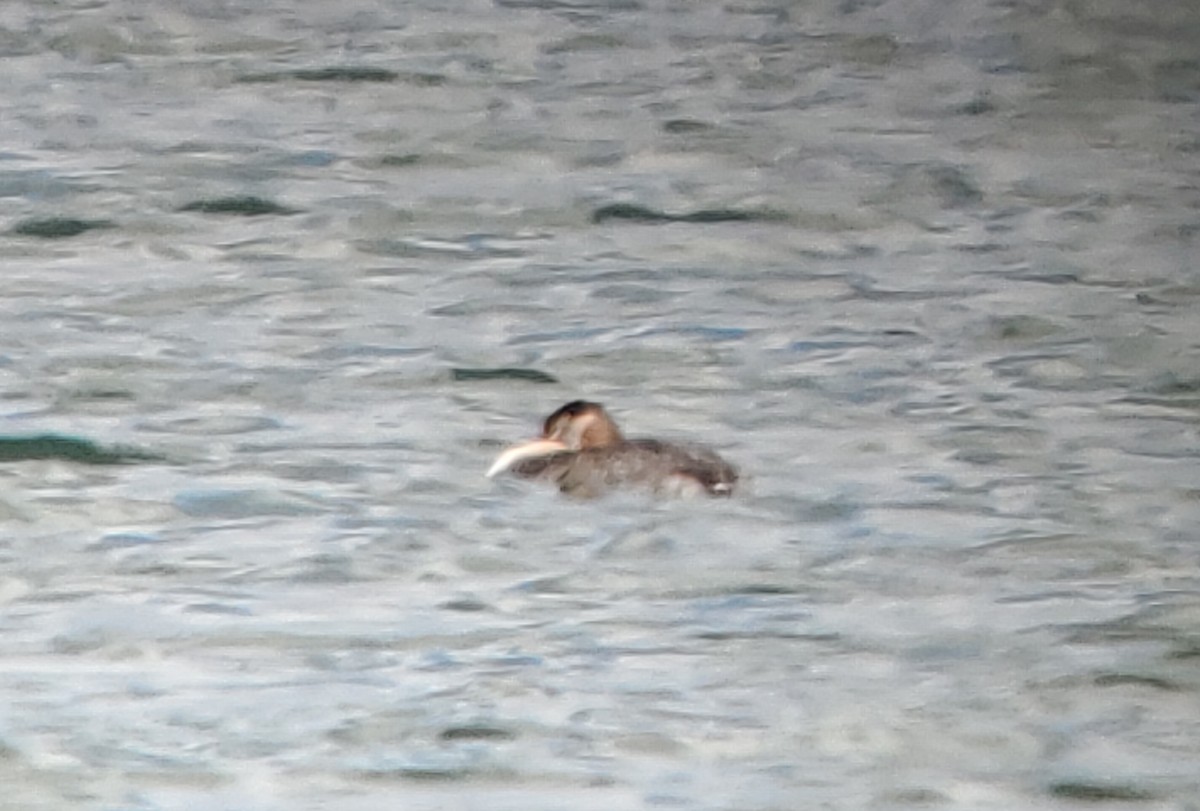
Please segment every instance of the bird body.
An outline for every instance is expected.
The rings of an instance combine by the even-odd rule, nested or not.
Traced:
[[[671,443],[655,439],[626,439],[601,404],[579,400],[568,403],[546,418],[541,438],[508,449],[499,456],[487,474],[489,478],[505,471],[522,478],[552,481],[565,493],[585,498],[598,496],[616,487],[640,487],[661,495],[729,495],[738,478],[737,470],[714,452],[703,447]]]

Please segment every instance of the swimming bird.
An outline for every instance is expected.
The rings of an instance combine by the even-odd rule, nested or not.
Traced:
[[[564,405],[546,418],[540,438],[512,447],[501,453],[486,474],[490,478],[507,471],[521,478],[552,481],[566,494],[585,498],[596,497],[613,488],[629,486],[646,488],[659,495],[688,495],[705,493],[716,496],[729,496],[739,477],[736,469],[712,451],[701,447],[680,445],[653,439],[626,439],[601,404],[577,399]]]

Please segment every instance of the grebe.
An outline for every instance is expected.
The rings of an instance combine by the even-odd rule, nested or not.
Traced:
[[[512,447],[500,454],[486,475],[492,477],[506,471],[522,478],[547,480],[556,483],[562,492],[584,498],[599,496],[609,489],[624,486],[643,486],[660,495],[686,495],[704,493],[716,496],[729,496],[739,476],[736,469],[713,452],[704,448],[677,445],[653,439],[625,439],[603,405],[576,399],[546,417],[541,438]]]

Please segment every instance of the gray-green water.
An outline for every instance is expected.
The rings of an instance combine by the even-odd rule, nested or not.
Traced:
[[[5,447],[0,488],[0,807],[18,809],[712,809],[1196,809],[1200,786],[1200,291],[1195,247],[1200,204],[1200,14],[1187,2],[729,2],[499,0],[495,2],[9,2],[0,14],[0,437],[78,437]],[[604,401],[631,433],[707,442],[742,466],[747,487],[733,500],[659,504],[630,493],[592,504],[482,474],[501,445],[529,436],[545,413],[576,396]],[[91,464],[79,451],[130,453],[124,464]]]

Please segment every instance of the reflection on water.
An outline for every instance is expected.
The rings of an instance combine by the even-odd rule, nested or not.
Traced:
[[[788,3],[561,2],[548,0],[397,4],[355,0],[309,7],[8,2],[0,11],[6,90],[0,170],[2,465],[0,469],[0,780],[12,808],[683,808],[1190,807],[1196,795],[1200,486],[1196,241],[1200,15],[1190,4]],[[635,493],[587,504],[483,473],[502,443],[537,431],[540,415],[577,396],[604,402],[631,434],[707,442],[740,466],[747,485],[735,500],[657,503]]]

